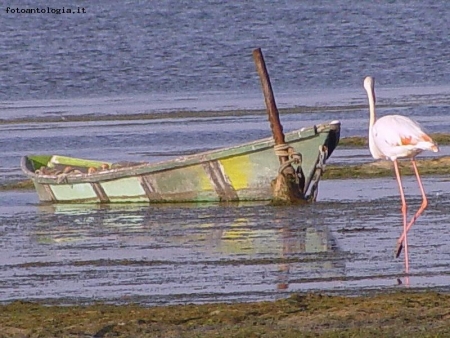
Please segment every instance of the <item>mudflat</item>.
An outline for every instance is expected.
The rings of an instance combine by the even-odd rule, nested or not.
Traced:
[[[136,305],[112,305],[102,304],[71,306],[50,306],[42,304],[18,301],[0,307],[0,337],[248,337],[439,337],[450,336],[450,295],[446,293],[406,291],[353,297],[328,295],[315,293],[295,294],[283,300],[249,303],[239,303],[225,304],[221,303],[196,305],[192,304],[182,305],[147,307]]]

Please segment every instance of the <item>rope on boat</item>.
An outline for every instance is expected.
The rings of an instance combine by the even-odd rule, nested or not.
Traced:
[[[68,183],[68,179],[67,178],[68,174],[66,173],[62,173],[58,175],[57,176],[57,184],[66,183]]]
[[[316,201],[318,192],[318,187],[320,180],[321,177],[325,169],[326,160],[328,157],[328,147],[323,145],[319,146],[319,160],[316,166],[314,174],[312,181],[312,185],[311,187],[310,194],[307,199],[310,201]]]
[[[275,145],[274,148],[276,156],[281,157],[279,158],[284,157],[288,158],[288,161],[282,163],[279,168],[277,172],[281,173],[288,167],[292,164],[296,164],[301,165],[302,159],[301,154],[297,153],[294,149],[294,148],[287,144],[278,144],[280,145]]]

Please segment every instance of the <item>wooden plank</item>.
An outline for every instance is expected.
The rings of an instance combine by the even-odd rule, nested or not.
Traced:
[[[285,139],[282,126],[279,117],[279,113],[276,105],[274,96],[268,72],[265,63],[262,52],[260,48],[253,50],[253,56],[260,79],[264,96],[267,111],[271,129],[274,139],[276,145],[283,144],[285,143]]]
[[[95,193],[99,199],[101,203],[109,203],[110,201],[107,195],[102,187],[100,183],[91,183],[93,189]]]
[[[238,195],[236,191],[232,185],[226,177],[223,171],[223,169],[218,161],[209,161],[202,164],[204,169],[206,173],[210,179],[211,183],[214,187],[216,192],[219,197],[220,201],[238,201],[239,199]]]

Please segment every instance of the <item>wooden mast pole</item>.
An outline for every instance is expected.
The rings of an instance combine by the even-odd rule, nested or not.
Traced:
[[[264,96],[266,106],[271,129],[276,145],[283,144],[285,143],[285,137],[283,132],[283,128],[280,122],[278,109],[277,108],[268,72],[265,63],[262,53],[261,49],[260,48],[253,50],[253,56],[260,79]]]
[[[280,145],[285,144],[285,137],[279,117],[279,113],[276,104],[269,76],[262,53],[261,48],[253,49],[253,56],[257,71],[260,78],[270,125],[274,140],[275,145]],[[303,194],[300,190],[296,173],[292,165],[287,165],[271,183],[274,203],[288,204],[293,203],[305,202],[305,198]],[[286,151],[286,155],[279,155],[280,166],[281,165],[289,160],[289,156]]]

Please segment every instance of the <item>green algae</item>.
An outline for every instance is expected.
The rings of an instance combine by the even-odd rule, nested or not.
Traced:
[[[393,165],[391,161],[376,161],[362,164],[344,165],[327,165],[326,170],[323,176],[324,179],[360,179],[393,176]],[[418,169],[421,175],[427,176],[434,175],[446,175],[450,174],[450,156],[445,156],[428,159],[420,159],[416,160]],[[399,167],[402,175],[415,175],[410,161],[399,161]]]
[[[339,140],[339,147],[352,148],[359,148],[368,147],[368,141],[367,137],[355,136],[351,137],[345,137]]]
[[[0,191],[17,190],[29,190],[34,188],[34,184],[33,184],[32,180],[26,179],[28,180],[17,181],[19,182],[14,182],[3,184],[0,185]]]
[[[354,136],[352,137],[346,137],[342,138],[339,142],[339,147],[353,148],[357,148],[368,147],[368,137]],[[439,145],[450,145],[450,134],[444,133],[433,133],[428,135]]]
[[[356,297],[332,296],[313,293],[292,295],[288,298],[272,302],[161,306],[145,307],[134,304],[122,305],[99,304],[76,306],[50,306],[42,304],[18,301],[0,307],[0,337],[263,337],[391,337],[398,336],[419,337],[450,336],[450,295],[433,292],[421,292],[403,291],[399,292]]]

